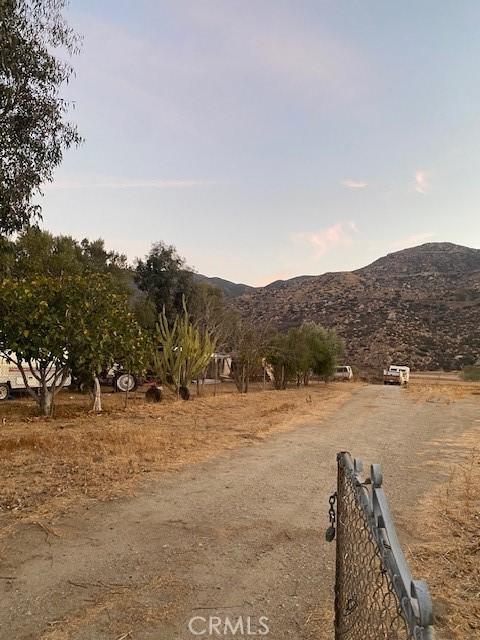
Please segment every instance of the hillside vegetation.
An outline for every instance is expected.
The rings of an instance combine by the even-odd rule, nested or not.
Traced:
[[[357,271],[331,273],[283,282],[273,287],[265,287],[234,299],[232,303],[243,315],[284,328],[298,325],[305,321],[316,321],[327,327],[335,328],[346,342],[346,355],[351,362],[361,365],[379,367],[394,361],[404,362],[417,369],[457,368],[474,363],[480,355],[480,250],[447,243],[430,243],[390,254]]]

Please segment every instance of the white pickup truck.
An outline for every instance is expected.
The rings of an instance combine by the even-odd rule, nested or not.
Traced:
[[[25,390],[25,383],[19,368],[13,363],[8,361],[6,358],[0,357],[0,401],[6,400],[16,391]],[[35,377],[26,363],[23,368],[30,388],[35,389],[40,387],[40,383]],[[70,385],[71,379],[69,375],[64,386]]]
[[[383,381],[384,385],[407,385],[409,381],[410,372],[410,368],[408,366],[390,365],[391,366],[383,371]]]

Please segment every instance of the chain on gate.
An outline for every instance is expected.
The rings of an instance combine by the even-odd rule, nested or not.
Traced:
[[[335,621],[335,640],[433,640],[431,599],[426,584],[412,579],[402,551],[399,544],[382,485],[382,473],[379,465],[372,465],[370,476],[364,480],[361,475],[362,466],[360,461],[352,459],[349,453],[343,452],[337,455],[338,469],[337,491],[329,497],[329,526],[326,532],[326,539],[330,542],[336,538]]]
[[[329,516],[330,526],[327,528],[325,536],[327,541],[330,542],[334,541],[336,531],[335,529],[336,517],[335,506],[337,495],[336,491],[329,497]]]

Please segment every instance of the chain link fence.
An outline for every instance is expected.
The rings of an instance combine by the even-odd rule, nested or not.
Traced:
[[[412,580],[405,558],[399,544],[382,485],[381,469],[379,465],[372,465],[369,478],[362,478],[362,462],[353,459],[349,453],[343,452],[337,455],[338,469],[338,481],[337,492],[330,499],[330,526],[327,532],[327,540],[336,540],[335,629],[335,640],[430,640],[434,639],[431,599],[425,582]]]

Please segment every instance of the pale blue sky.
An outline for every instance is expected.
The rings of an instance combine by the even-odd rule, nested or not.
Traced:
[[[294,275],[357,268],[390,251],[427,241],[448,241],[480,247],[480,3],[475,0],[449,1],[283,0],[72,0],[67,16],[84,38],[82,54],[74,59],[76,74],[66,92],[77,104],[72,116],[86,140],[81,149],[69,151],[43,199],[44,226],[57,233],[106,238],[107,245],[134,257],[144,255],[153,241],[172,242],[198,271],[256,285]]]

